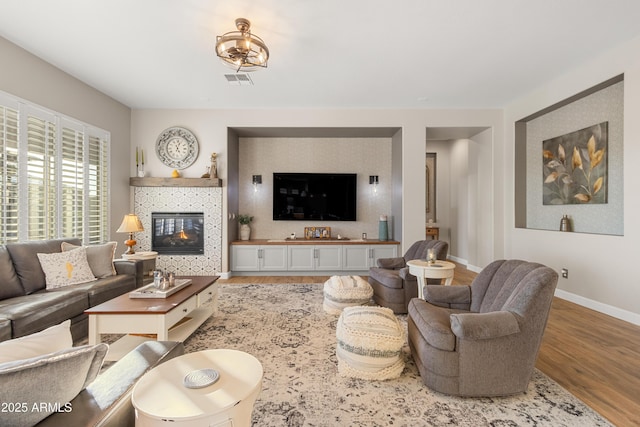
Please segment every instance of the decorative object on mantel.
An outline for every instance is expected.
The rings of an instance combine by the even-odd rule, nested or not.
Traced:
[[[201,178],[210,178],[209,167],[210,166],[206,166],[206,171],[202,176],[201,174]]]
[[[240,240],[249,240],[250,238],[251,229],[249,224],[253,221],[253,216],[246,214],[239,214],[238,217],[238,221],[240,225]]]
[[[304,233],[305,239],[331,239],[331,227],[304,227]]]
[[[385,215],[381,215],[379,221],[379,237],[378,237],[380,241],[387,241],[388,239],[388,227],[387,216]]]
[[[133,255],[135,252],[133,248],[137,242],[133,238],[133,233],[136,232],[144,231],[143,225],[137,215],[133,214],[126,214],[120,226],[116,231],[121,232],[129,233],[129,239],[124,242],[124,243],[128,248],[124,255]]]
[[[180,172],[176,169],[175,168],[172,172],[172,178],[179,178],[181,177]]]
[[[213,152],[211,155],[211,166],[209,171],[210,177],[211,178],[218,178],[217,173],[217,153]]]
[[[603,122],[596,125],[543,141],[543,205],[580,204],[607,204],[607,181],[608,167],[607,163],[608,141],[608,122]]]
[[[144,150],[140,148],[140,153],[141,165],[139,162],[139,158],[138,147],[136,147],[136,152],[135,156],[136,160],[136,175],[139,177],[143,177],[145,176],[144,167]]]
[[[198,141],[192,132],[187,129],[180,127],[171,127],[163,131],[159,136],[156,142],[156,153],[158,157],[166,166],[178,169],[184,169],[192,165],[198,157],[199,149]]]

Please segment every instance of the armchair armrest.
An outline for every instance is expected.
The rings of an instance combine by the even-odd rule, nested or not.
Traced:
[[[400,268],[398,273],[399,277],[403,279],[405,281],[417,281],[417,277],[409,272],[409,267],[404,267]]]
[[[450,314],[450,320],[452,332],[459,338],[470,340],[481,340],[498,338],[514,334],[520,332],[518,321],[514,313],[507,311],[496,311],[498,312],[478,313],[468,313]]]
[[[425,300],[434,305],[449,308],[454,308],[458,309],[469,310],[471,302],[471,290],[470,286],[453,286],[431,285],[427,285],[424,289]]]
[[[396,257],[392,258],[379,258],[376,262],[378,267],[382,268],[391,269],[398,269],[406,267],[406,263],[404,257]]]

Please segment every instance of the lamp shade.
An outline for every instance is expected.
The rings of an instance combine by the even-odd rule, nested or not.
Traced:
[[[115,231],[120,232],[126,232],[130,233],[135,232],[144,231],[143,225],[137,215],[133,214],[128,214],[124,216],[121,226]]]

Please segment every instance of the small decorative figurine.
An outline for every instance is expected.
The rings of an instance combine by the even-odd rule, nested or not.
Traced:
[[[217,153],[213,152],[211,156],[211,165],[209,173],[210,174],[210,178],[216,179],[218,178],[217,173]]]

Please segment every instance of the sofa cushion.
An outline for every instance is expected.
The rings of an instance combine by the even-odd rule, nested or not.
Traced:
[[[2,317],[12,321],[13,338],[28,335],[82,314],[89,306],[87,294],[75,291],[64,291],[54,292],[43,291],[31,295],[23,296],[0,301],[0,310]]]
[[[73,343],[70,328],[70,319],[48,328],[42,331],[22,337],[0,343],[0,364],[8,362],[36,357],[66,349],[72,347]]]
[[[61,243],[65,241],[73,244],[80,245],[81,243],[80,239],[52,239],[54,240],[33,241],[18,243],[7,243],[6,248],[10,255],[17,275],[26,294],[30,294],[37,291],[45,289],[45,276],[37,256],[38,253],[50,253],[61,252]]]
[[[5,341],[11,339],[12,335],[11,321],[8,319],[4,318],[0,319],[0,342]]]
[[[53,289],[75,284],[88,282],[96,280],[88,264],[86,250],[83,246],[67,252],[54,253],[48,254],[38,253],[37,256],[40,262],[41,267],[45,274],[46,285],[46,289]]]
[[[52,293],[68,291],[78,291],[87,295],[89,307],[93,307],[128,292],[133,291],[136,287],[136,277],[129,275],[116,275],[90,282],[72,285],[65,287],[46,291]]]
[[[0,248],[0,299],[4,299],[24,295],[25,292],[16,273],[10,256],[4,244]]]
[[[109,242],[101,245],[97,245],[83,246],[86,250],[87,260],[93,274],[97,278],[103,278],[117,274],[113,262],[117,245],[117,242]],[[66,252],[81,247],[64,241],[61,245],[62,252]]]
[[[19,402],[26,410],[5,412],[2,416],[2,424],[18,426],[34,425],[54,412],[63,411],[73,411],[73,407],[69,402],[92,382],[98,374],[109,346],[103,343],[92,346],[86,346],[71,348],[62,351],[24,360],[0,364],[0,383],[4,384],[0,389],[0,402]]]
[[[456,346],[456,338],[451,329],[450,314],[464,312],[460,310],[455,310],[431,305],[422,300],[416,299],[412,299],[409,304],[408,308],[408,312],[426,342],[430,345],[438,349],[446,351],[454,351]]]

